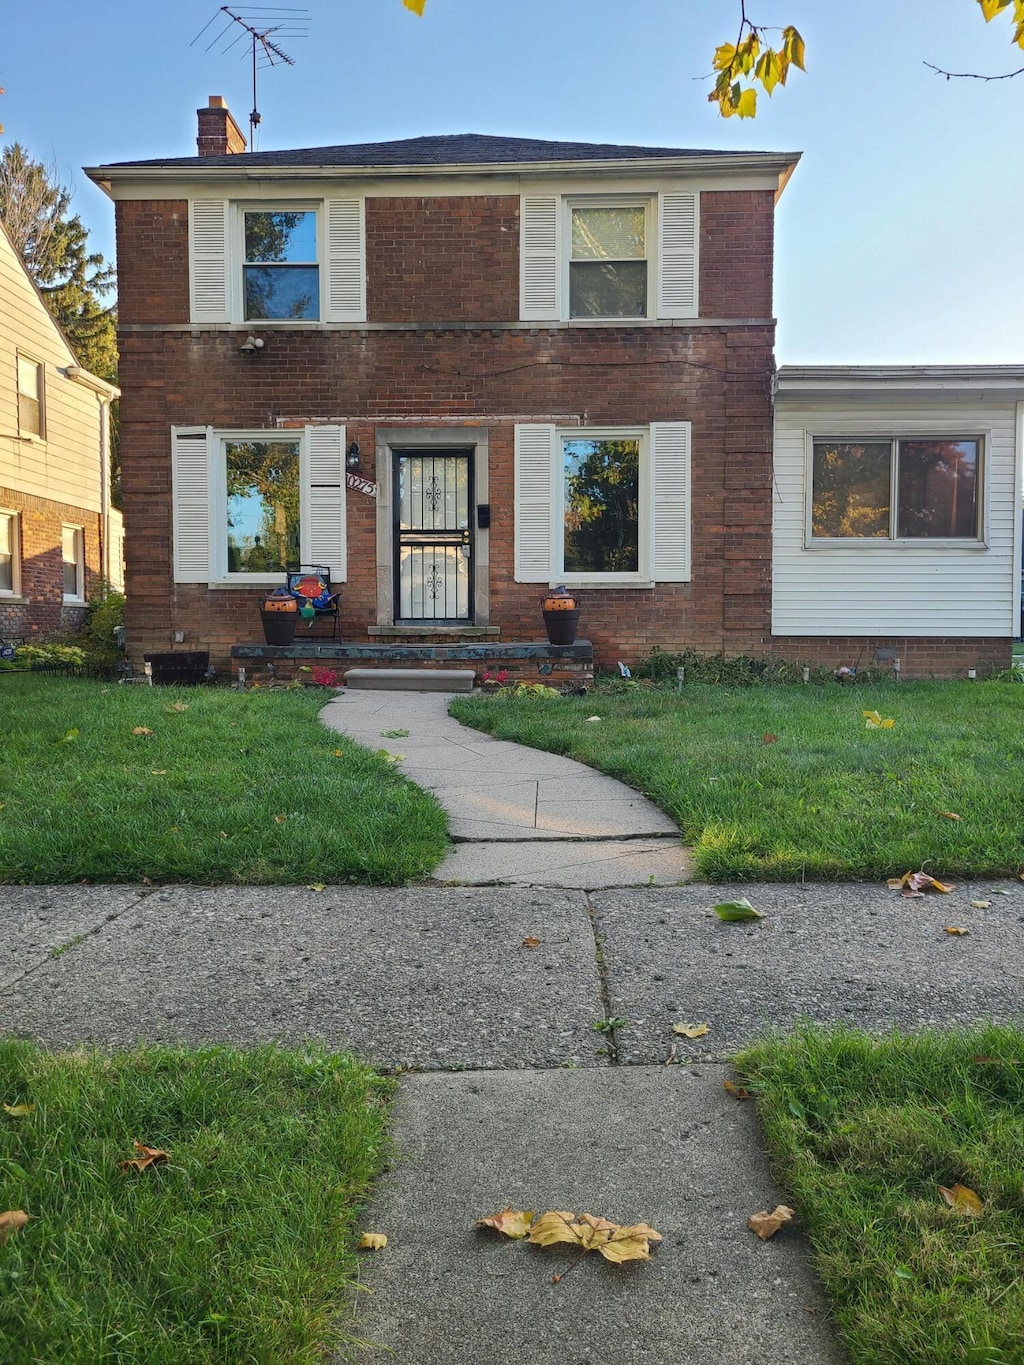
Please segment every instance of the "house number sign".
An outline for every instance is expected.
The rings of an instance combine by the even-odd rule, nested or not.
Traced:
[[[375,498],[377,495],[377,484],[352,473],[346,473],[345,479],[346,487],[359,491],[368,496]]]

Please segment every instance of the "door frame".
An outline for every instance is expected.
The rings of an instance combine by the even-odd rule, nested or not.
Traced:
[[[394,559],[395,550],[393,469],[395,452],[445,450],[470,453],[473,500],[471,507],[471,540],[474,550],[469,626],[489,626],[489,529],[478,525],[477,506],[489,504],[488,459],[488,428],[449,425],[441,427],[377,427],[375,437],[375,470],[377,486],[376,539],[377,626],[395,626]],[[457,633],[458,624],[447,628]],[[407,627],[412,631],[424,627]]]
[[[466,571],[466,616],[436,616],[416,619],[401,615],[401,573],[402,529],[397,505],[398,497],[392,496],[394,562],[393,567],[393,608],[397,620],[403,625],[449,627],[457,629],[474,624],[474,603],[476,507],[473,448],[454,444],[440,449],[429,447],[393,447],[392,452],[392,481],[397,485],[397,473],[403,460],[441,459],[458,461],[466,473],[466,525],[460,528],[452,527],[437,533],[438,537],[461,535],[462,545],[468,548]],[[430,535],[429,527],[416,528],[419,535]]]

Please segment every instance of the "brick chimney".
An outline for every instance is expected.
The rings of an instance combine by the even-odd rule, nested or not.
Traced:
[[[198,109],[198,131],[197,144],[199,157],[245,153],[247,145],[246,140],[232,116],[223,97],[211,94],[207,107]]]

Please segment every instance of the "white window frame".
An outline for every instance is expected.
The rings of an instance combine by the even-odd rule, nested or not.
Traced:
[[[230,573],[228,567],[226,444],[255,441],[297,443],[299,448],[300,534],[300,563],[305,564],[309,540],[309,524],[307,500],[303,492],[308,482],[308,452],[306,436],[304,429],[252,430],[233,430],[213,429],[212,434],[212,448],[210,458],[210,516],[211,586],[264,587],[283,586],[286,580],[286,572],[262,573]]]
[[[657,196],[650,194],[626,194],[613,195],[563,195],[561,210],[563,219],[560,237],[560,311],[562,319],[572,324],[609,323],[627,326],[632,322],[649,320],[657,317],[657,285],[658,229]],[[646,294],[646,309],[643,315],[572,316],[570,310],[572,251],[572,215],[575,208],[616,208],[641,206],[644,210],[645,259],[647,267]],[[599,263],[599,258],[592,258],[594,263]]]
[[[10,541],[12,557],[12,586],[8,589],[0,585],[0,599],[9,601],[21,596],[21,522],[20,513],[14,510],[0,507],[0,521],[8,521],[10,529]]]
[[[965,431],[953,435],[948,426],[931,430],[916,425],[912,430],[866,433],[860,429],[840,434],[805,431],[805,514],[804,545],[806,549],[823,550],[857,547],[858,551],[900,550],[984,550],[989,548],[989,465],[988,452],[991,448],[991,431]],[[980,503],[976,533],[973,537],[901,537],[895,535],[898,513],[898,445],[900,441],[977,441],[979,465],[977,488]],[[886,443],[890,443],[890,535],[883,537],[821,537],[813,534],[814,472],[814,445],[819,444]]]
[[[324,200],[287,201],[237,200],[230,203],[231,215],[229,254],[230,313],[233,320],[251,327],[254,331],[267,327],[320,327],[325,322],[327,261],[325,220],[326,208]],[[245,318],[245,213],[269,213],[312,212],[316,215],[316,241],[318,281],[318,315],[317,319],[257,318]]]
[[[47,439],[45,363],[38,360],[30,354],[19,350],[16,354],[16,372],[15,379],[18,431],[20,439],[44,444]],[[35,368],[38,382],[39,432],[27,430],[22,427],[20,400],[22,393],[20,378],[21,365],[24,363]]]
[[[625,427],[556,427],[552,476],[552,501],[551,586],[563,584],[573,587],[653,586],[654,579],[652,558],[653,484],[651,473],[649,427],[640,425]],[[564,570],[564,538],[565,498],[564,445],[567,440],[633,440],[639,441],[638,530],[638,569],[632,572],[571,573]]]
[[[81,525],[62,522],[62,538],[61,542],[62,558],[62,577],[64,567],[69,561],[64,558],[64,540],[66,533],[72,532],[75,557],[74,561],[76,574],[76,590],[72,595],[63,590],[62,600],[66,604],[82,605],[86,602],[85,591],[86,566],[85,561],[85,528]]]

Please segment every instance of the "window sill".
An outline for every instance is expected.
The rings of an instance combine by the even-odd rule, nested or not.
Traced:
[[[87,600],[83,597],[65,595],[62,598],[62,606],[86,607],[88,605]]]
[[[866,550],[876,553],[882,551],[952,551],[985,552],[991,548],[988,542],[979,540],[936,538],[932,540],[925,538],[895,540],[879,538],[851,538],[831,540],[813,540],[805,542],[804,549],[816,552],[829,552],[855,548],[860,552]]]
[[[15,605],[31,605],[31,600],[17,593],[11,593],[0,591],[0,606]]]
[[[656,586],[653,580],[630,578],[619,578],[608,576],[596,576],[588,578],[562,576],[549,582],[549,587],[554,588],[562,586],[577,590],[596,589],[652,589]]]
[[[276,575],[269,575],[235,576],[223,578],[211,578],[208,582],[207,586],[212,589],[222,590],[277,588],[286,586],[285,574],[281,573]]]

